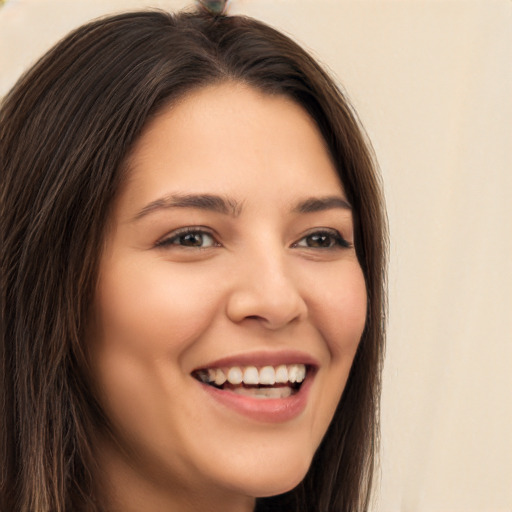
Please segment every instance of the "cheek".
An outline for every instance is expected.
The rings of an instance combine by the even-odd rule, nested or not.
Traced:
[[[312,418],[312,431],[316,447],[320,442],[331,421],[344,390],[365,325],[367,306],[366,286],[362,271],[357,261],[343,261],[338,265],[322,268],[318,267],[314,279],[308,281],[310,322],[315,326],[322,339],[325,349],[324,358],[317,379],[321,393],[318,398],[317,408]]]
[[[98,337],[107,344],[121,343],[125,351],[132,350],[142,354],[146,352],[157,359],[169,352],[179,354],[198,338],[203,330],[209,325],[218,305],[214,297],[215,287],[206,285],[209,281],[201,271],[187,272],[182,268],[177,272],[161,261],[152,262],[141,265],[129,260],[123,263],[110,266],[106,265],[99,282],[97,293],[97,322],[101,329]]]
[[[142,265],[135,260],[119,260],[114,264],[104,263],[97,288],[94,319],[89,337],[89,354],[96,384],[101,401],[113,418],[118,418],[120,424],[126,423],[125,415],[136,415],[128,421],[136,426],[141,411],[150,416],[161,409],[161,403],[172,390],[180,387],[188,375],[182,371],[183,361],[209,326],[218,308],[218,300],[213,296],[215,289],[206,287],[204,276],[200,277],[201,273],[173,272],[167,264],[146,262]]]
[[[314,290],[312,302],[309,306],[313,316],[334,361],[341,358],[345,361],[349,355],[353,357],[357,348],[365,326],[367,309],[367,298],[365,280],[361,269],[358,263],[354,262],[346,263],[339,271],[329,273],[322,282],[316,279],[316,284],[312,283],[310,289]]]
[[[89,356],[98,395],[107,415],[120,434],[136,444],[141,440],[158,447],[153,453],[168,453],[177,447],[168,439],[180,439],[182,433],[173,417],[172,407],[166,407],[162,404],[183,407],[179,394],[190,375],[183,371],[184,361],[210,326],[219,307],[218,291],[207,283],[204,272],[188,272],[181,266],[179,272],[173,271],[172,266],[160,260],[142,262],[134,258],[118,258],[113,264],[104,259],[96,293],[94,316],[89,335]]]

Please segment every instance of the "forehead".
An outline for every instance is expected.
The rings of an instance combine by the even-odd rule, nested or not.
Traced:
[[[269,95],[243,84],[225,83],[194,91],[163,111],[151,121],[135,145],[129,159],[129,187],[142,200],[151,201],[159,191],[186,193],[190,192],[227,194],[245,199],[269,192],[269,184],[272,189],[272,196],[281,196],[284,202],[289,195],[301,195],[343,193],[342,186],[326,144],[315,122],[299,104],[282,95]]]

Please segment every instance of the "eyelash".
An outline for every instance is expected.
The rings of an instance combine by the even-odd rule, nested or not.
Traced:
[[[220,247],[221,245],[209,230],[201,227],[185,227],[174,232],[169,236],[156,243],[156,247],[163,248],[175,245],[181,247],[203,250],[213,247]],[[328,228],[323,228],[312,231],[304,236],[298,241],[292,244],[291,248],[304,248],[326,250],[334,250],[338,248],[351,248],[352,244],[343,238],[343,237],[337,230]],[[212,238],[212,243],[208,246],[189,246],[178,243],[181,238],[188,235],[200,235],[202,239],[206,236]],[[300,242],[312,237],[325,238],[330,239],[328,246],[316,246],[300,245]]]
[[[352,244],[345,239],[340,233],[340,232],[334,229],[323,228],[321,229],[314,230],[307,234],[298,241],[293,244],[292,243],[292,247],[304,247],[314,249],[329,250],[333,250],[339,248],[351,248]],[[317,247],[305,246],[299,245],[300,242],[311,237],[321,237],[330,238],[330,244],[326,247]]]
[[[193,248],[197,249],[202,250],[206,249],[210,247],[220,247],[221,244],[216,241],[212,233],[208,230],[204,228],[200,227],[186,227],[177,230],[167,237],[156,243],[156,247],[168,247],[174,245],[187,248]],[[211,238],[213,242],[210,246],[206,247],[198,246],[188,246],[176,243],[182,237],[184,237],[188,235],[199,235],[202,237],[207,236]]]

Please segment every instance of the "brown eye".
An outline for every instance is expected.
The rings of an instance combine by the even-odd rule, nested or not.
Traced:
[[[345,240],[337,230],[323,230],[311,233],[300,240],[293,246],[296,247],[318,249],[332,249],[338,247],[348,248],[352,245]]]
[[[336,242],[331,235],[323,234],[316,234],[306,237],[306,242],[309,247],[328,248],[332,247]]]
[[[204,238],[207,238],[201,233],[186,233],[188,234],[181,235],[175,239],[174,243],[185,246],[192,247],[202,247],[204,243]]]
[[[194,248],[203,249],[219,245],[210,233],[208,233],[202,230],[185,228],[183,231],[182,229],[157,243],[157,247],[181,246],[187,248]]]

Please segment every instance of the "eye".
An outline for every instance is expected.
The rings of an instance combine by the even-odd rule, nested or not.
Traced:
[[[323,249],[348,248],[352,247],[351,243],[345,240],[337,230],[331,229],[322,229],[310,233],[292,245],[296,247],[315,249]]]
[[[176,246],[180,247],[202,249],[219,246],[221,245],[215,240],[212,234],[203,229],[194,227],[187,227],[175,231],[160,241],[155,245],[158,247],[163,247]]]

